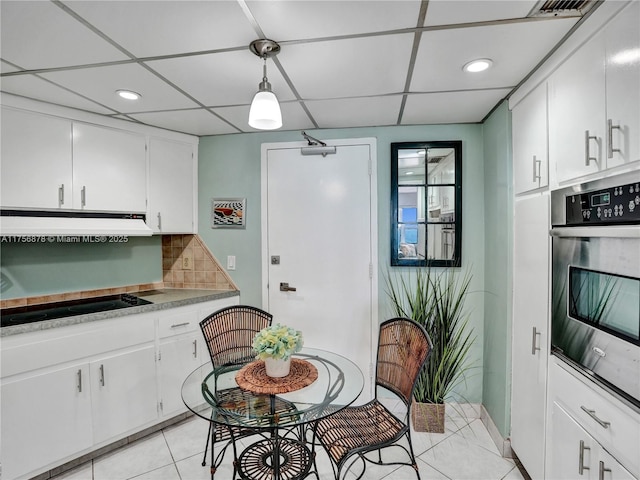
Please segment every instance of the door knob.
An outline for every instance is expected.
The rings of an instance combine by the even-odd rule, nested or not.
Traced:
[[[281,282],[280,285],[280,291],[287,292],[292,292],[296,291],[296,288],[294,287],[290,287],[288,283]]]

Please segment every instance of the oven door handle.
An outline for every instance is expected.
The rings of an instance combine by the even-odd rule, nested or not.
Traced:
[[[640,238],[640,229],[637,225],[627,226],[624,225],[620,226],[605,226],[573,227],[555,227],[550,230],[550,235],[553,237],[579,238],[592,237],[633,238]]]

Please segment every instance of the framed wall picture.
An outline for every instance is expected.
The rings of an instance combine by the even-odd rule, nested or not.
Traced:
[[[211,228],[245,228],[246,210],[246,198],[212,198],[211,215]]]

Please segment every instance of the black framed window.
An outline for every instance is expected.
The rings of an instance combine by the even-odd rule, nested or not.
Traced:
[[[404,142],[391,144],[391,266],[461,266],[462,170],[462,141],[431,141],[429,142]]]

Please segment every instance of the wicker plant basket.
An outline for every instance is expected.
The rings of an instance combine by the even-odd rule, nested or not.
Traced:
[[[445,404],[422,403],[416,402],[414,399],[411,410],[412,424],[415,431],[435,433],[444,433],[445,429]]]

